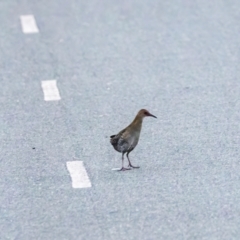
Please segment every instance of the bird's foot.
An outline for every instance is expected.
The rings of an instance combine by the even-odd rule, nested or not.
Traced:
[[[117,171],[120,171],[131,170],[131,168],[127,168],[123,167],[122,168]]]
[[[131,164],[130,163],[128,167],[137,168],[141,168],[138,166],[134,166]]]

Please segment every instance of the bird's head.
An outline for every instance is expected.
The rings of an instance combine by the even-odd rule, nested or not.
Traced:
[[[146,109],[142,109],[138,112],[138,116],[142,118],[147,117],[151,117],[158,118],[152,114],[147,110]]]

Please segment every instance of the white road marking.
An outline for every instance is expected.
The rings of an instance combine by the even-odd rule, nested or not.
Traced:
[[[75,188],[86,188],[91,187],[91,183],[85,168],[82,161],[68,161],[66,164],[72,180],[72,187]]]
[[[39,30],[36,23],[35,19],[33,15],[24,15],[20,16],[20,17],[22,28],[23,33],[27,34],[34,33],[38,33],[39,31]]]
[[[58,88],[57,89],[57,84],[56,80],[44,80],[46,81],[42,81],[41,84],[43,90],[44,96],[44,100],[47,101],[54,101],[59,100],[61,99]]]

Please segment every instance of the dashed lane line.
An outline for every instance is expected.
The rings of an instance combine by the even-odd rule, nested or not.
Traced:
[[[72,183],[72,187],[75,188],[88,188],[92,186],[89,178],[83,163],[82,161],[68,161],[66,164],[71,177]]]
[[[44,80],[46,81],[42,81],[41,84],[44,95],[44,100],[47,101],[56,101],[61,99],[57,85],[57,81],[55,80]]]
[[[22,28],[23,33],[28,34],[34,33],[38,33],[39,31],[39,30],[36,23],[35,19],[33,15],[21,15],[20,17]]]

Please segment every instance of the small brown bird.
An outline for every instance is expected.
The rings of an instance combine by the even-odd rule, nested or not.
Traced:
[[[122,167],[119,171],[129,170],[132,168],[128,168],[130,167],[135,168],[139,168],[138,166],[134,166],[131,164],[128,154],[134,149],[138,143],[142,126],[142,122],[144,117],[146,117],[150,116],[156,118],[158,118],[147,111],[146,109],[141,109],[138,113],[134,119],[131,124],[124,129],[119,132],[118,134],[110,136],[110,142],[113,146],[115,150],[121,153],[122,153]],[[124,154],[127,153],[126,155],[128,159],[129,165],[127,169],[124,166]]]

